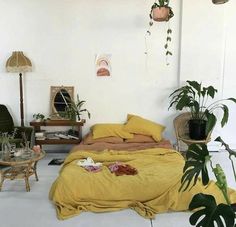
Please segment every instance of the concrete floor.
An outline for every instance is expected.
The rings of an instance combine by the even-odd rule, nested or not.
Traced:
[[[189,212],[173,212],[162,214],[158,214],[152,224],[150,221],[141,217],[133,211],[128,209],[118,212],[96,214],[88,212],[64,221],[57,220],[55,209],[47,197],[52,183],[56,178],[59,172],[60,166],[48,166],[49,161],[53,158],[63,158],[67,155],[64,153],[57,154],[55,153],[48,153],[45,158],[38,163],[38,168],[39,182],[34,181],[36,180],[32,176],[30,180],[31,192],[25,192],[25,185],[23,180],[18,180],[12,181],[6,180],[4,183],[2,192],[0,192],[0,227],[13,227],[17,226],[22,227],[53,227],[57,226],[68,227],[73,227],[77,226],[82,227],[104,227],[108,226],[113,227],[152,227],[189,227],[190,225],[188,221],[190,214]],[[234,182],[230,164],[226,159],[227,157],[226,152],[221,152],[217,153],[212,153],[213,159],[216,163],[221,163],[227,175],[230,174],[230,178],[228,180],[229,186],[236,188]]]

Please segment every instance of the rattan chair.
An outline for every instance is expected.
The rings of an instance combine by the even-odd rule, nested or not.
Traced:
[[[189,137],[189,133],[188,122],[191,118],[191,113],[187,112],[185,113],[183,113],[176,117],[173,122],[175,130],[178,151],[180,151],[180,141],[181,141],[188,145],[195,143],[200,143],[207,144],[211,139],[211,133],[212,131],[208,133],[206,139],[202,140],[194,140]]]

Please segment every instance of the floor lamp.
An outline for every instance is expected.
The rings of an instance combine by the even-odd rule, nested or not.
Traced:
[[[7,72],[18,72],[19,74],[20,95],[20,112],[21,122],[21,126],[24,126],[24,113],[23,94],[23,90],[22,77],[22,73],[32,71],[32,65],[30,60],[26,57],[24,55],[22,51],[15,51],[11,54],[13,55],[7,60],[6,64],[6,68]]]

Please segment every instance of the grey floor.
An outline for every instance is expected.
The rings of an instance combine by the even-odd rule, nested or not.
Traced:
[[[118,212],[96,214],[88,212],[64,221],[59,221],[56,216],[55,209],[47,197],[52,183],[55,179],[57,177],[60,166],[48,166],[48,162],[53,158],[64,158],[66,154],[48,153],[45,158],[38,163],[38,168],[39,182],[35,181],[34,177],[31,177],[30,181],[31,191],[26,193],[24,182],[23,180],[18,180],[12,181],[6,180],[4,183],[2,192],[0,192],[0,227],[13,227],[17,226],[22,227],[55,227],[53,226],[73,227],[77,226],[82,227],[119,227],[150,227],[152,226],[150,221],[141,217],[132,210],[125,210]],[[188,220],[190,213],[188,212],[169,212],[171,213],[158,214],[153,222],[153,227],[190,227]],[[221,163],[227,175],[230,175],[228,182],[230,186],[236,188],[233,179],[230,163],[226,161],[227,157],[227,152],[220,152],[218,153],[212,153],[213,159],[216,163]]]

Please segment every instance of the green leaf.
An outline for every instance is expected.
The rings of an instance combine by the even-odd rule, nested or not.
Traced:
[[[171,55],[172,57],[172,52],[168,51],[167,50],[166,55]]]
[[[167,36],[167,39],[166,37],[167,42],[170,41],[171,41],[171,37]]]
[[[200,96],[201,92],[201,84],[196,81],[187,81],[188,84],[196,90],[199,96]]]
[[[190,189],[195,185],[200,174],[201,174],[202,178],[202,182],[204,186],[205,185],[209,182],[209,177],[206,165],[210,157],[209,152],[206,145],[204,144],[191,144],[188,148],[186,155],[186,160],[185,165],[183,171],[183,175],[181,179],[181,186],[179,190],[180,191],[185,191],[190,185],[192,182],[192,185]]]
[[[203,87],[202,91],[201,92],[201,93],[204,98],[207,90],[207,88]]]
[[[173,31],[169,28],[167,31],[167,34],[171,34],[172,32]]]
[[[224,126],[228,121],[229,114],[229,110],[227,106],[223,104],[222,104],[221,108],[223,111],[223,117],[221,121],[221,127],[225,127]]]
[[[166,50],[168,48],[168,44],[165,44],[164,47]]]
[[[206,134],[207,136],[214,127],[217,121],[217,120],[216,116],[212,113],[208,113],[210,112],[207,110],[205,112],[206,119],[207,118],[206,130]]]
[[[208,88],[207,86],[207,95],[208,95],[212,98],[214,98],[215,94],[216,92],[217,94],[217,88],[216,90],[213,86],[209,86]]]
[[[233,227],[235,223],[235,219],[234,221],[235,216],[234,212],[230,206],[225,204],[220,203],[222,204],[217,205],[215,198],[211,195],[208,195],[200,193],[194,196],[189,206],[189,209],[192,210],[197,209],[197,211],[193,213],[190,217],[190,224],[199,227],[214,227],[216,223],[218,227]]]
[[[188,96],[182,96],[178,102],[176,106],[177,111],[178,110],[182,110],[184,107],[188,106],[191,100],[190,99]]]
[[[236,103],[236,99],[234,98],[229,98],[226,100],[234,101],[232,102]]]

